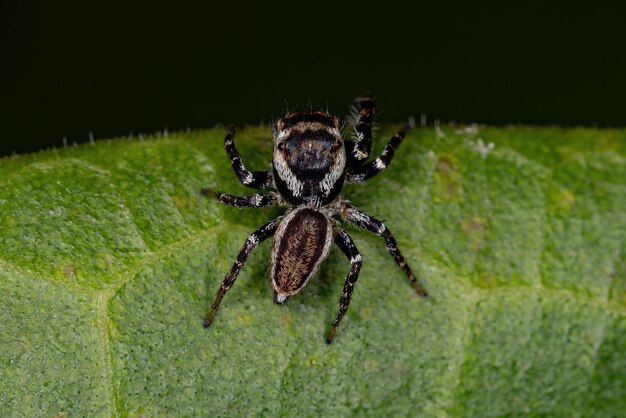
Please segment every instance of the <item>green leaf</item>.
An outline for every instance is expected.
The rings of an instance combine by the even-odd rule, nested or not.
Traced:
[[[509,127],[419,129],[406,139],[388,170],[366,183],[345,186],[343,195],[362,210],[384,219],[431,297],[418,299],[378,238],[346,225],[363,255],[363,268],[349,310],[332,345],[324,344],[324,335],[336,311],[348,264],[341,252],[333,250],[316,280],[284,308],[273,303],[266,270],[271,243],[264,243],[255,251],[224,301],[210,331],[201,325],[220,283],[248,234],[282,210],[227,208],[198,194],[202,186],[240,194],[252,193],[236,181],[222,147],[223,130],[184,133],[141,140],[125,139],[0,159],[0,416],[262,416],[619,416],[626,411],[626,131],[611,130]],[[250,169],[268,169],[271,159],[270,128],[251,128],[237,135],[238,146]],[[379,130],[378,152],[394,128]]]

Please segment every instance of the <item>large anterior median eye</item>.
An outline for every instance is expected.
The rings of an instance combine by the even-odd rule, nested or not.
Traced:
[[[283,142],[279,142],[277,145],[277,149],[281,151],[285,148],[284,147],[285,143]]]

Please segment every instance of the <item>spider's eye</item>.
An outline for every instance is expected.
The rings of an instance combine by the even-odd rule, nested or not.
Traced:
[[[334,148],[339,149],[342,147],[342,142],[338,140],[336,140],[334,144]]]
[[[281,151],[284,149],[284,144],[286,143],[282,142],[279,142],[277,146],[277,149]]]

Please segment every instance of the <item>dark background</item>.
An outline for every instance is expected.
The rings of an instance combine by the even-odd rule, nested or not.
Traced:
[[[378,1],[338,2],[204,2],[200,7],[183,2],[153,3],[33,2],[4,2],[0,9],[0,155],[34,151],[48,147],[87,141],[90,132],[97,138],[219,125],[268,123],[287,109],[306,108],[308,102],[342,116],[355,95],[368,91],[378,95],[382,121],[397,121],[426,112],[429,120],[507,124],[511,123],[601,126],[626,126],[626,8],[621,1],[609,6],[595,1],[581,6],[570,2],[391,2]]]

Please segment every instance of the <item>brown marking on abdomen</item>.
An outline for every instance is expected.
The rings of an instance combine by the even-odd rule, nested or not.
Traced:
[[[271,273],[273,286],[275,291],[285,296],[291,296],[303,288],[323,260],[327,256],[332,238],[332,228],[330,220],[319,211],[309,208],[302,208],[294,211],[286,216],[279,226],[275,236],[272,259]]]

